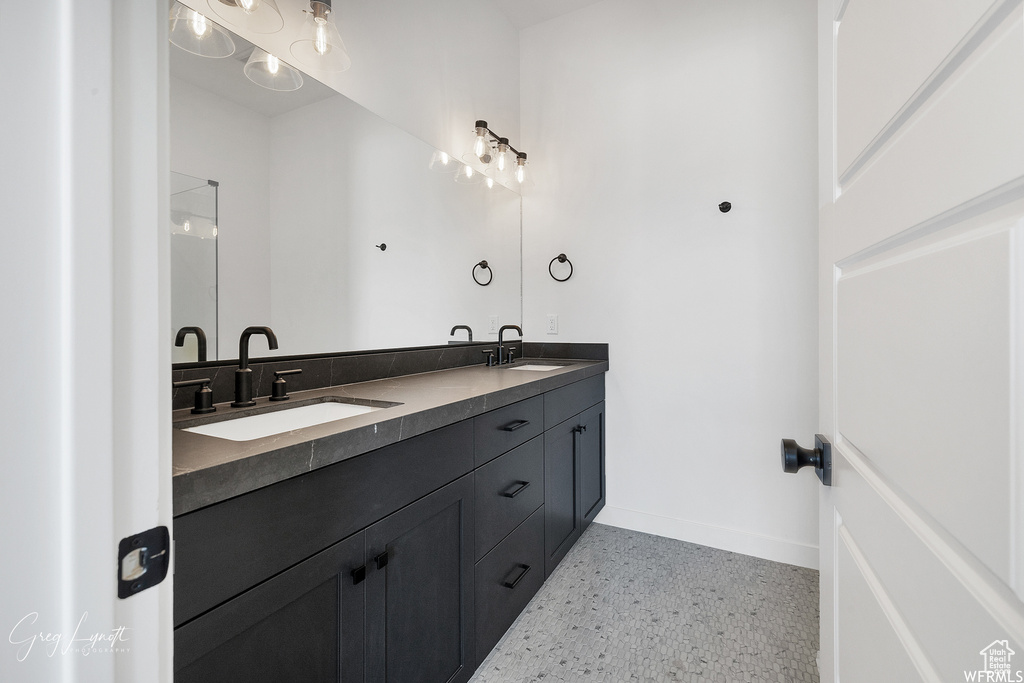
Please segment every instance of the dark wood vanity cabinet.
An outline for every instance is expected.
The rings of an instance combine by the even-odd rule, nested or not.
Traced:
[[[467,681],[475,670],[474,629],[474,496],[473,477],[469,474],[371,526],[365,532],[369,564],[366,583],[366,682],[371,683],[457,683]]]
[[[338,543],[181,627],[175,630],[175,680],[192,683],[243,681],[275,683],[281,681],[362,681],[364,672],[364,584],[353,579],[352,571],[364,565],[364,534],[360,532]]]
[[[465,683],[604,504],[604,379],[598,375],[478,416],[175,518],[175,679],[182,683],[209,681],[332,681],[368,683]]]

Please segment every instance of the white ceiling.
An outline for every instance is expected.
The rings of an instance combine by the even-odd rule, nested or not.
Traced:
[[[577,10],[601,1],[602,0],[494,0],[499,8],[516,28],[521,29],[534,25]]]

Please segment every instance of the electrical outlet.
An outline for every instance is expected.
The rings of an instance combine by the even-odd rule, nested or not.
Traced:
[[[558,318],[557,314],[548,314],[547,317],[547,322],[546,333],[550,335],[558,335]]]
[[[499,331],[499,318],[496,314],[489,317],[489,327],[488,332],[492,334],[497,334]]]

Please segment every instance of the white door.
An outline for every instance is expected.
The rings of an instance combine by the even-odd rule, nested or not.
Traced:
[[[1024,91],[1024,11],[1020,0],[819,0],[820,232],[820,419],[822,432],[834,441],[833,488],[821,490],[821,671],[823,682],[864,683],[926,681],[1024,681],[1024,528]]]
[[[4,96],[0,108],[0,215],[3,220],[0,277],[0,346],[4,360],[0,396],[0,681],[63,682],[172,681],[172,609],[170,580],[121,601],[117,596],[117,556],[119,539],[171,522],[170,405],[170,337],[167,208],[166,111],[167,3],[135,0],[20,0],[0,2],[0,58]]]

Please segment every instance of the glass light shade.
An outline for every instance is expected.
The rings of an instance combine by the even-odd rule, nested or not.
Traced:
[[[462,184],[475,184],[480,182],[484,179],[484,175],[467,164],[462,166],[455,175],[455,182]]]
[[[284,20],[274,0],[207,0],[213,13],[230,25],[239,27],[258,34],[270,34],[281,30],[284,25]]]
[[[252,52],[243,70],[245,75],[254,83],[265,88],[277,91],[291,91],[296,90],[302,86],[303,80],[300,72],[257,46]]]
[[[172,44],[190,53],[209,58],[223,58],[232,55],[235,50],[234,42],[226,31],[204,15],[186,7],[178,2],[174,2],[169,15],[169,39]]]
[[[339,72],[347,70],[351,65],[351,61],[334,21],[329,7],[323,3],[314,0],[309,4],[314,11],[308,14],[301,33],[306,37],[291,44],[291,53],[302,65],[328,72]]]
[[[432,155],[429,165],[430,170],[443,173],[454,173],[459,170],[461,164],[444,151],[436,150]]]

